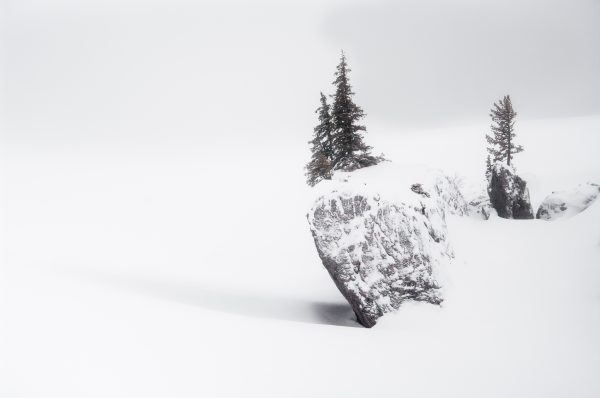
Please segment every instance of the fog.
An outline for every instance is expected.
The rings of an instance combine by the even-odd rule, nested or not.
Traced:
[[[600,110],[600,2],[595,0],[559,1],[478,1],[252,2],[210,2],[63,1],[50,3],[29,0],[3,2],[1,23],[3,139],[6,144],[127,146],[152,145],[183,147],[194,143],[227,140],[241,145],[258,141],[305,142],[311,134],[320,92],[332,93],[331,83],[341,48],[347,53],[357,102],[365,108],[369,130],[401,131],[429,126],[462,125],[485,120],[492,102],[510,93],[521,120],[594,114]]]
[[[491,102],[510,93],[523,118],[533,118],[581,115],[600,112],[600,1],[510,1],[408,1],[383,3],[377,6],[362,5],[342,8],[328,18],[325,31],[335,43],[348,49],[360,74],[354,77],[372,117],[397,125],[403,123],[460,123],[475,118],[486,117]]]

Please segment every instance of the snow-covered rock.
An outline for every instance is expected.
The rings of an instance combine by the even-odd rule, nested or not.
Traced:
[[[492,172],[488,190],[491,206],[496,210],[499,217],[513,219],[530,219],[534,218],[532,207],[530,201],[529,193],[526,182],[517,175],[514,167],[506,165],[502,162],[497,162],[493,165]]]
[[[467,205],[455,181],[436,172],[426,172],[418,175],[412,174],[414,183],[394,184],[397,179],[388,180],[389,184],[382,184],[382,178],[368,178],[378,171],[385,177],[391,166],[372,166],[370,172],[337,174],[333,181],[327,181],[321,187],[322,193],[308,213],[308,219],[317,250],[322,262],[340,291],[352,307],[360,323],[368,328],[374,326],[378,318],[399,308],[404,300],[424,301],[435,304],[441,303],[442,299],[435,272],[454,256],[447,239],[446,213],[463,215],[467,213]],[[387,189],[393,188],[394,194],[380,194]]]
[[[597,198],[600,194],[600,185],[592,183],[579,184],[579,185],[571,190],[567,190],[554,192],[546,197],[542,202],[537,211],[536,218],[546,220],[555,220],[559,218],[568,217],[572,216],[581,212],[588,208]]]
[[[435,175],[431,188],[434,192],[434,198],[441,209],[450,214],[464,216],[469,213],[468,203],[463,196],[460,190],[460,180],[456,177],[450,177],[438,171]]]
[[[468,211],[469,215],[486,220],[488,220],[490,216],[493,209],[492,209],[490,201],[489,196],[485,194],[482,194],[472,199],[468,203]]]

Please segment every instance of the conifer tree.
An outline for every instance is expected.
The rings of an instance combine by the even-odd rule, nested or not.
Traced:
[[[486,160],[486,167],[485,176],[488,181],[490,180],[492,172],[492,165],[490,156],[488,153]]]
[[[515,154],[523,151],[523,147],[514,143],[515,134],[514,131],[514,120],[517,114],[512,107],[510,96],[506,95],[499,102],[494,104],[490,114],[492,121],[491,130],[494,136],[486,135],[486,139],[490,145],[487,149],[489,153],[493,158],[493,162],[500,161],[506,161],[509,166]]]
[[[313,186],[322,180],[331,178],[331,166],[333,158],[332,136],[333,128],[332,118],[330,112],[330,107],[325,96],[322,92],[320,95],[321,106],[315,111],[318,115],[319,123],[314,129],[314,138],[310,141],[312,156],[306,167],[307,184]]]
[[[349,83],[348,74],[349,70],[345,55],[342,51],[340,62],[335,73],[336,78],[333,83],[336,87],[335,94],[332,96],[334,100],[331,114],[334,126],[333,139],[333,155],[332,168],[335,170],[352,171],[361,168],[377,164],[383,158],[371,155],[370,151],[372,148],[364,143],[363,138],[363,132],[367,132],[365,126],[358,124],[358,121],[364,117],[364,113],[362,109],[354,103],[352,97],[354,94]]]
[[[313,186],[319,182],[325,179],[331,179],[331,163],[324,154],[325,153],[319,151],[314,153],[310,161],[306,167],[306,171],[307,181],[308,185]]]

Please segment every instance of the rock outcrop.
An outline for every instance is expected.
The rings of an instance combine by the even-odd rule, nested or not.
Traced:
[[[486,220],[488,220],[492,212],[491,204],[488,195],[483,194],[474,198],[468,202],[469,215]]]
[[[536,213],[536,218],[546,220],[554,220],[565,217],[570,217],[583,211],[589,207],[600,195],[600,185],[591,183],[579,184],[575,189],[554,192],[543,200]]]
[[[467,214],[467,205],[453,181],[444,177],[439,177],[430,185],[417,182],[399,188],[406,199],[389,201],[368,189],[340,186],[318,198],[307,215],[316,247],[323,264],[340,291],[353,308],[359,322],[366,327],[373,327],[380,317],[399,308],[403,300],[415,300],[438,304],[442,302],[440,287],[436,279],[436,270],[448,263],[454,255],[447,241],[445,213]]]
[[[495,209],[499,217],[511,219],[530,219],[534,218],[532,207],[530,202],[529,193],[526,182],[517,175],[514,168],[501,162],[496,162],[492,169],[492,173],[488,189],[491,206]]]

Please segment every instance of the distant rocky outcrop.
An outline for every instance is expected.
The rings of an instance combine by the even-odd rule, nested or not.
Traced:
[[[529,193],[526,182],[517,175],[514,168],[501,162],[496,162],[493,166],[490,180],[488,188],[488,192],[491,206],[495,209],[499,217],[513,219],[530,219],[534,218],[532,207],[530,202]]]
[[[359,322],[366,327],[373,327],[380,317],[399,308],[404,300],[414,300],[438,304],[442,302],[440,287],[436,279],[436,269],[446,264],[454,256],[447,240],[445,217],[447,213],[466,214],[467,205],[452,179],[440,176],[428,184],[418,182],[397,189],[404,192],[401,196],[407,199],[389,201],[368,189],[339,186],[318,198],[307,215],[316,247],[323,264],[340,291],[353,308]]]
[[[571,190],[567,190],[554,192],[546,197],[542,202],[537,211],[536,218],[546,220],[554,220],[565,217],[570,217],[583,211],[589,207],[600,195],[600,185],[592,183],[580,184]]]
[[[468,203],[469,215],[486,220],[488,220],[490,216],[492,211],[492,207],[490,202],[489,195],[483,194],[471,199]]]

